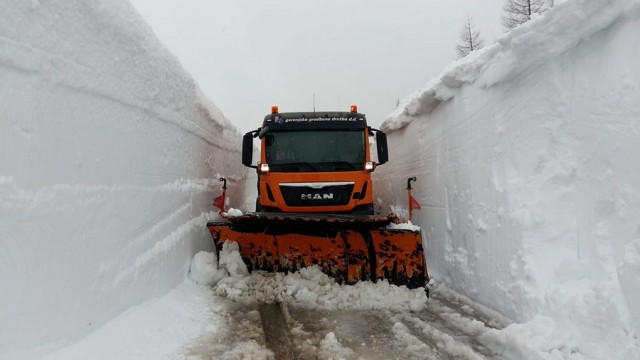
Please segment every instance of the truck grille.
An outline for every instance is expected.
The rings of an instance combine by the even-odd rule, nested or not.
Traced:
[[[354,182],[342,182],[340,183],[312,183],[308,184],[302,183],[286,183],[280,184],[280,189],[287,206],[328,206],[345,205],[350,201],[354,186]]]

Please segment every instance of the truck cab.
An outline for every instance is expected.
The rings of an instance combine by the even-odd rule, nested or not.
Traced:
[[[368,126],[365,115],[357,112],[357,106],[352,106],[350,112],[301,112],[279,113],[278,107],[274,106],[271,113],[265,117],[261,128],[245,134],[243,140],[243,165],[258,169],[258,198],[256,204],[256,212],[313,213],[335,213],[369,215],[373,214],[373,192],[371,174],[377,166],[386,162],[388,158],[386,135],[382,132]],[[256,137],[260,139],[260,158],[256,165],[253,164],[253,142]],[[377,162],[372,161],[370,137],[376,135]]]

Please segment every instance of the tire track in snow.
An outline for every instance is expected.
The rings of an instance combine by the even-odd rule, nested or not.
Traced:
[[[399,321],[396,325],[402,324],[410,330],[411,334],[426,344],[432,345],[435,351],[440,354],[440,358],[446,359],[450,358],[472,360],[479,360],[487,358],[491,358],[494,354],[479,343],[475,339],[464,334],[454,332],[448,327],[446,323],[435,321],[425,321],[417,317],[414,317],[407,314],[403,314],[396,317]]]
[[[443,354],[437,349],[437,343],[424,338],[414,329],[407,327],[403,322],[396,322],[392,328],[392,332],[397,341],[406,345],[405,353],[414,354],[419,357],[422,354],[425,358],[432,359],[439,359],[443,358]]]
[[[352,311],[346,310],[311,310],[291,307],[288,311],[288,323],[294,337],[297,349],[301,359],[364,359],[377,360],[396,359],[403,349],[400,344],[394,341],[391,332],[392,324],[389,320],[389,311],[369,310]]]
[[[449,307],[432,298],[427,309],[421,312],[399,312],[391,310],[362,310],[356,311],[289,308],[285,305],[259,305],[267,347],[276,354],[277,359],[326,359],[333,358],[356,359],[457,359],[471,360],[490,359],[506,359],[480,341],[480,337],[492,328],[484,322],[462,313],[470,311],[459,307]]]
[[[445,287],[437,285],[434,289],[432,299],[436,305],[442,307],[443,312],[440,312],[440,316],[446,316],[448,313],[461,315],[464,313],[469,317],[479,321],[486,327],[500,330],[514,322],[505,316],[475,302],[468,298],[456,293]]]
[[[299,358],[299,354],[295,354],[291,333],[284,314],[280,304],[263,304],[258,305],[258,309],[261,317],[261,321],[267,347],[275,354],[276,359],[281,360],[291,360]]]
[[[417,313],[406,313],[398,314],[395,318],[408,327],[413,329],[426,337],[425,342],[432,343],[434,339],[437,344],[445,353],[445,358],[478,359],[505,359],[501,354],[501,349],[494,349],[493,344],[488,344],[482,340],[483,335],[490,331],[503,329],[510,321],[506,318],[467,299],[459,298],[453,298],[443,287],[437,287],[434,295],[431,299],[429,305],[425,311]]]
[[[203,360],[220,359],[253,359],[274,360],[278,359],[271,350],[267,349],[266,335],[262,326],[261,316],[256,305],[249,305],[237,303],[224,299],[217,299],[211,305],[211,317],[213,321],[205,333],[185,348],[185,353],[183,358]]]

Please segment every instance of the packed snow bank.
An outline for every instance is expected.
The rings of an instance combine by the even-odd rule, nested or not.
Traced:
[[[228,177],[231,205],[241,202],[244,173],[239,155],[240,134],[199,91],[196,84],[175,59],[158,41],[127,1],[29,1],[11,0],[3,2],[0,20],[0,222],[0,358],[34,357],[31,349],[47,352],[95,329],[134,304],[168,292],[183,280],[194,252],[212,247],[205,223],[216,215],[209,202],[220,193],[219,175]]]
[[[215,312],[216,305],[212,303],[212,293],[210,289],[192,283],[187,280],[180,284],[163,298],[135,306],[87,337],[64,348],[47,354],[43,359],[50,360],[84,360],[88,359],[95,360],[132,359],[132,360],[181,358],[176,354],[179,354],[185,359],[195,339],[214,328],[220,320]]]
[[[351,286],[340,285],[323,273],[318,266],[304,268],[297,272],[286,275],[282,273],[267,273],[259,271],[249,273],[240,256],[238,244],[234,242],[224,242],[218,265],[213,253],[201,253],[194,255],[190,276],[199,283],[208,285],[213,284],[216,294],[236,301],[249,304],[259,302],[270,303],[281,302],[308,309],[325,309],[329,310],[344,309],[368,310],[373,309],[395,309],[417,311],[423,310],[427,303],[426,292],[422,289],[410,289],[389,284],[386,280],[375,283],[369,282],[361,282]],[[225,273],[225,277],[220,277],[220,271]]]
[[[216,298],[211,288],[195,284],[186,278],[183,283],[161,298],[143,303],[132,308],[81,340],[45,356],[43,360],[147,360],[172,359],[273,359],[273,353],[264,346],[264,335],[258,311],[254,308]]]
[[[390,132],[391,162],[376,171],[376,195],[387,205],[397,206],[405,202],[403,174],[419,176],[413,194],[423,207],[414,220],[426,236],[427,262],[432,276],[452,288],[520,322],[529,322],[534,332],[552,321],[554,330],[543,337],[548,340],[558,333],[566,334],[562,343],[548,342],[551,347],[564,346],[593,358],[624,359],[640,357],[637,335],[640,331],[640,188],[640,51],[637,46],[640,32],[640,0],[569,0],[559,3],[545,15],[512,31],[496,44],[455,63],[425,89],[409,97],[381,127]]]

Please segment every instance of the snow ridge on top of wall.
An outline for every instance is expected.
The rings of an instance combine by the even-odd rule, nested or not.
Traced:
[[[439,76],[428,83],[424,88],[405,98],[381,125],[383,131],[390,132],[404,127],[418,115],[431,112],[439,103],[450,100],[455,95],[455,90],[465,84],[474,83],[486,88],[498,83],[508,81],[528,69],[543,63],[547,60],[555,57],[576,46],[579,42],[610,26],[619,18],[634,19],[640,18],[640,0],[566,0],[561,2],[557,1],[555,6],[542,16],[536,16],[530,21],[514,29],[501,38],[497,42],[454,62],[444,69]]]
[[[10,1],[5,10],[8,14],[0,19],[0,64],[15,70],[40,76],[43,81],[51,85],[65,86],[80,92],[107,98],[124,105],[147,111],[165,121],[176,125],[212,144],[219,143],[217,133],[222,132],[240,134],[235,126],[225,118],[221,111],[204,96],[191,76],[178,61],[156,38],[153,32],[140,15],[133,11],[128,1],[119,0],[104,4],[89,5],[81,1],[53,2],[42,3],[37,1]],[[185,118],[180,115],[187,106],[207,113],[208,122],[199,118]],[[82,16],[96,19],[89,28],[84,21],[67,21]],[[236,145],[229,145],[228,149],[235,149]]]

